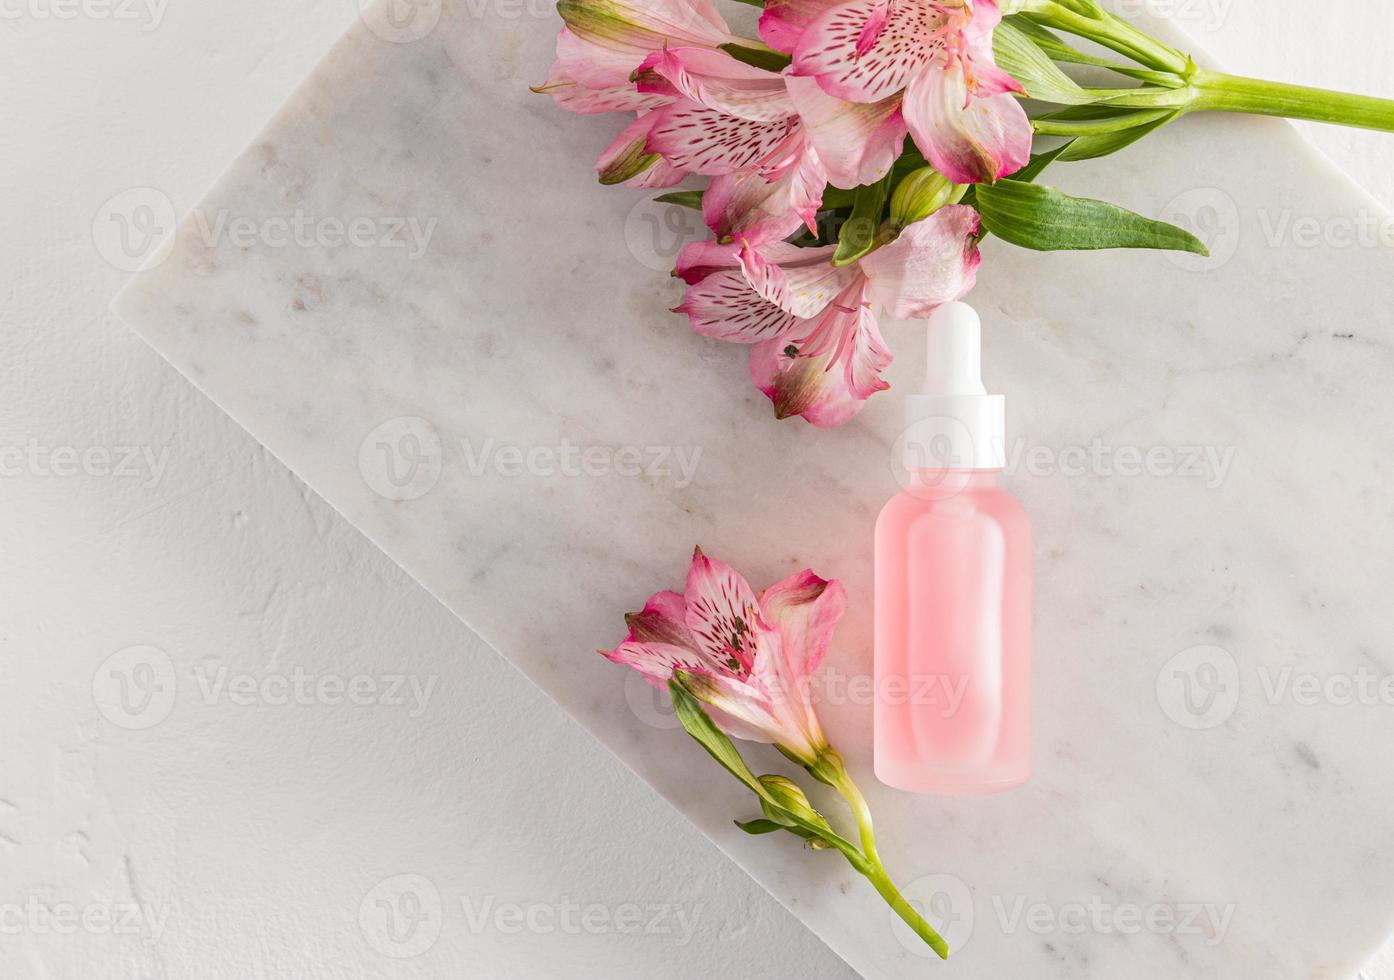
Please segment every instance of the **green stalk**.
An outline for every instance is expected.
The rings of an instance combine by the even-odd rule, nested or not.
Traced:
[[[1053,0],[1033,0],[1022,7],[1022,12],[1032,20],[1093,41],[1151,69],[1183,75],[1188,69],[1188,59],[1180,52],[1140,31],[1124,20],[1101,10],[1098,15],[1081,13]]]
[[[890,878],[878,854],[870,809],[864,797],[848,773],[842,760],[835,750],[829,748],[810,770],[816,778],[832,786],[843,796],[856,817],[862,850],[868,864],[868,868],[858,868],[887,903],[916,934],[942,959],[948,960],[949,948],[946,942],[903,896]]]
[[[1195,97],[1186,107],[1186,111],[1229,111],[1300,119],[1394,132],[1394,100],[1365,96],[1199,70],[1190,81]]]

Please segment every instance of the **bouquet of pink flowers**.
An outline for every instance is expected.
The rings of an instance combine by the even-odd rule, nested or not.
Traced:
[[[595,164],[602,183],[671,188],[693,174],[711,178],[704,190],[671,191],[659,200],[699,209],[714,238],[687,246],[675,270],[689,286],[680,310],[703,336],[751,345],[750,375],[781,418],[797,415],[822,428],[846,423],[872,394],[889,387],[881,376],[893,358],[878,328],[877,311],[918,318],[972,290],[985,234],[1031,249],[1157,248],[1206,253],[1203,244],[1185,230],[1100,201],[1072,197],[1036,181],[1047,165],[1113,154],[1191,111],[1233,111],[1301,118],[1394,131],[1394,101],[1243,78],[1199,68],[1189,56],[1085,0],[766,0],[759,18],[759,40],[735,35],[709,0],[561,0],[556,61],[542,91],[571,112],[635,114]],[[1109,75],[1110,87],[1086,86],[1061,69],[1061,63]]]

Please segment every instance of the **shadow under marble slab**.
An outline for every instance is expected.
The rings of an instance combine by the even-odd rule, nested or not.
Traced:
[[[870,770],[871,529],[880,504],[899,489],[893,451],[901,405],[894,392],[876,397],[852,425],[822,433],[795,419],[778,424],[747,378],[744,349],[698,337],[673,313],[680,285],[666,276],[685,217],[649,203],[650,192],[597,188],[589,163],[620,127],[618,117],[572,117],[526,88],[545,77],[557,22],[446,0],[441,22],[425,38],[394,44],[361,23],[344,39],[182,227],[170,256],[132,281],[117,312],[292,469],[667,798],[866,977],[1346,979],[1394,925],[1394,699],[1333,697],[1343,680],[1394,675],[1389,616],[1394,567],[1394,258],[1388,248],[1310,246],[1296,221],[1336,222],[1374,208],[1281,122],[1193,117],[1111,160],[1052,168],[1052,183],[1200,228],[1216,254],[1207,262],[1152,253],[1032,254],[988,239],[978,292],[990,389],[1008,394],[1011,486],[1034,516],[1037,546],[1035,779],[1018,793],[969,800],[916,797],[877,786]],[[622,615],[659,587],[679,586],[694,543],[766,584],[805,565],[845,581],[852,601],[822,678],[824,721],[872,800],[887,863],[959,950],[949,964],[928,963],[872,891],[834,855],[805,852],[794,839],[747,839],[730,822],[756,813],[752,800],[705,757],[640,683],[592,653],[623,636]],[[276,244],[208,232],[225,219],[364,219],[403,245]],[[913,325],[886,323],[895,389],[914,385],[923,346]],[[562,447],[591,448],[592,475],[575,475]],[[752,747],[746,755],[760,769],[785,768],[770,750]]]

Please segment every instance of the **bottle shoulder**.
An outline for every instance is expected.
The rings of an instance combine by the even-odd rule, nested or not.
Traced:
[[[989,523],[1000,526],[1007,533],[1030,534],[1030,520],[1025,508],[1015,496],[998,485],[975,487],[954,493],[928,492],[912,486],[893,497],[883,506],[877,521],[878,528],[890,523],[902,526],[912,522]]]

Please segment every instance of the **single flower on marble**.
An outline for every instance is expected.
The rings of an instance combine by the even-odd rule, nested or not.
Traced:
[[[654,592],[640,612],[627,615],[628,635],[615,649],[599,651],[606,659],[638,671],[651,685],[671,691],[676,713],[686,731],[722,766],[757,796],[763,817],[736,823],[746,834],[760,835],[789,831],[815,851],[838,850],[916,934],[941,957],[948,957],[948,945],[898,891],[878,855],[869,804],[849,774],[842,756],[829,743],[818,720],[811,696],[811,679],[825,657],[848,600],[843,585],[804,569],[756,594],[744,576],[724,562],[707,557],[699,547],[694,552],[683,591]],[[754,775],[730,738],[771,744],[819,782],[836,789],[855,814],[858,844],[839,834],[795,780],[781,774]]]

